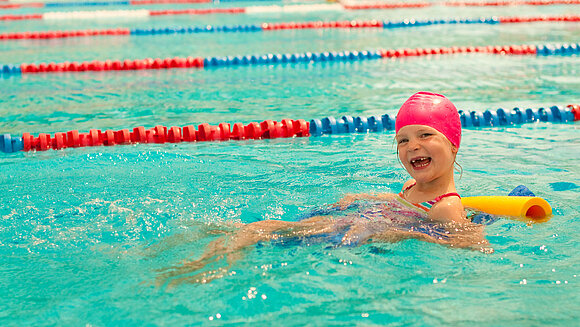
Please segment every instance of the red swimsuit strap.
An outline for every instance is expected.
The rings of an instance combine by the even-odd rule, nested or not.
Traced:
[[[434,204],[438,202],[444,198],[448,197],[455,196],[459,197],[461,200],[461,196],[457,193],[453,192],[451,192],[439,196],[434,199],[434,200],[428,202],[430,202]]]
[[[461,196],[457,193],[455,192],[450,192],[436,197],[436,198],[430,201],[426,201],[430,204],[433,205],[438,202],[447,197],[456,196],[460,198],[461,200]],[[406,191],[407,191],[416,185],[416,182],[414,182],[403,190],[401,193],[401,195]]]
[[[413,183],[404,189],[403,192],[408,190],[417,184],[415,183],[417,182],[413,182]]]

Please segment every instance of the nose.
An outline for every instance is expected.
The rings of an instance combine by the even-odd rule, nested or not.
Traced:
[[[408,141],[408,145],[407,147],[408,151],[414,151],[419,149],[420,148],[420,144],[419,143],[416,139],[413,138]]]

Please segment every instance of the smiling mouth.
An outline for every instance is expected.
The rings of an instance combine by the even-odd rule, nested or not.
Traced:
[[[429,157],[420,157],[413,159],[410,161],[411,165],[415,168],[423,168],[429,165],[431,161],[431,158]]]

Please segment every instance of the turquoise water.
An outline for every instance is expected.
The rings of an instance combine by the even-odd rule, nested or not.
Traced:
[[[503,195],[521,183],[552,204],[555,215],[549,222],[535,225],[504,219],[484,228],[495,253],[490,255],[411,240],[392,244],[372,244],[351,248],[334,248],[328,244],[285,246],[265,243],[251,250],[229,270],[233,274],[204,285],[182,284],[172,288],[154,286],[159,270],[199,256],[207,244],[218,237],[212,232],[233,222],[250,222],[269,219],[294,221],[314,208],[338,201],[346,192],[398,192],[407,176],[396,160],[392,133],[340,135],[322,137],[233,142],[116,146],[0,155],[0,322],[4,325],[231,325],[235,324],[342,325],[550,325],[570,326],[578,322],[580,247],[576,233],[580,228],[579,124],[538,124],[465,131],[458,159],[464,170],[457,187],[462,195]],[[404,100],[419,89],[445,93],[459,108],[476,110],[561,105],[579,102],[578,56],[526,57],[462,55],[397,60],[246,67],[205,70],[183,70],[37,75],[0,78],[0,132],[12,134],[124,128],[249,121],[320,118],[329,115],[394,114]],[[186,56],[229,55],[459,45],[488,45],[522,43],[579,42],[579,23],[538,23],[516,25],[434,26],[404,30],[298,31],[262,33],[102,38],[69,40],[3,42],[0,63]],[[138,21],[104,21],[97,24],[116,27],[257,23],[271,21],[429,17],[568,14],[578,9],[572,6],[496,8],[447,8],[335,13],[310,13],[305,15],[169,17]],[[95,25],[84,22],[50,24],[46,22],[3,22],[0,31],[90,28]]]

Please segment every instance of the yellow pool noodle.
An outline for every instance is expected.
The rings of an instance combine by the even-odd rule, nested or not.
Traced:
[[[547,221],[552,214],[552,209],[548,202],[541,198],[537,197],[513,196],[476,196],[472,197],[463,197],[461,200],[464,206],[495,215],[500,215],[516,217],[533,220],[534,221]]]

